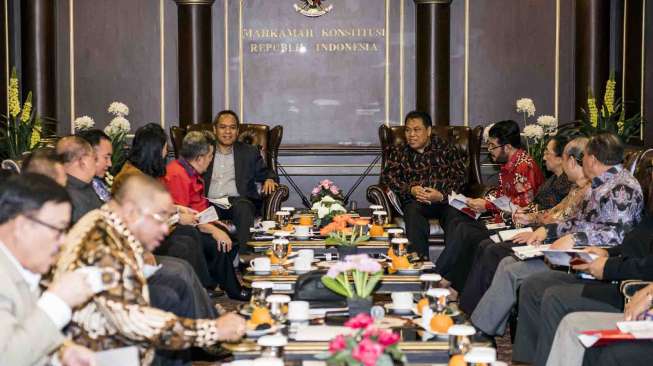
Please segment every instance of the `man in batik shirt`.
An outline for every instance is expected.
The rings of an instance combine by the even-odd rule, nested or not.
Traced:
[[[493,161],[501,164],[498,188],[491,194],[495,197],[508,197],[513,206],[524,207],[531,203],[543,181],[543,174],[539,166],[521,146],[521,139],[519,125],[514,121],[499,121],[491,127],[488,134],[487,149]],[[445,233],[445,248],[436,261],[436,271],[444,277],[456,290],[460,291],[464,285],[473,260],[475,251],[479,243],[490,236],[484,222],[473,219],[465,214],[457,212],[452,214],[444,227]],[[489,210],[498,215],[499,211],[487,197],[471,199],[467,204],[477,212],[484,212]]]
[[[74,309],[72,320],[65,333],[76,342],[96,351],[128,346],[138,346],[142,365],[151,365],[155,348],[177,350],[192,347],[207,347],[219,342],[239,339],[245,331],[244,319],[231,313],[214,320],[180,318],[171,313],[150,307],[148,288],[143,269],[143,250],[153,251],[168,233],[168,223],[175,210],[171,197],[161,183],[146,175],[134,175],[129,177],[114,195],[114,199],[101,208],[88,213],[70,231],[55,270],[55,280],[63,273],[85,266],[110,267],[120,274],[117,286],[96,295],[92,301]]]
[[[615,246],[621,244],[625,235],[640,221],[643,207],[643,197],[640,185],[630,172],[621,165],[624,149],[618,137],[608,132],[593,137],[586,146],[582,161],[583,172],[591,181],[591,191],[587,198],[580,205],[580,209],[575,216],[561,223],[548,224],[530,233],[513,238],[513,241],[534,244],[541,243],[545,240],[553,241],[551,249],[565,250],[577,246]],[[523,281],[531,276],[552,270],[540,259],[518,261],[512,257],[506,257],[500,263],[491,285],[479,303],[471,317],[472,323],[488,335],[498,335],[503,333],[512,307],[517,301],[517,293]],[[532,341],[516,339],[513,355],[519,361],[530,358],[527,354],[533,350],[528,344]],[[528,326],[537,328],[540,324],[528,324]],[[533,330],[521,329],[528,334]],[[544,281],[545,286],[550,282]]]
[[[453,191],[459,191],[465,183],[465,158],[462,152],[446,140],[432,133],[432,124],[430,116],[426,113],[413,111],[406,116],[405,125],[406,145],[388,147],[387,160],[382,176],[382,182],[398,196],[403,210],[406,223],[406,235],[414,249],[422,256],[428,256],[429,218],[436,217],[442,222],[446,221],[447,205],[447,196]]]

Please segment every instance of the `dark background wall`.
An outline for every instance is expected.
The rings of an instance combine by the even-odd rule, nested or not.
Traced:
[[[560,122],[573,120],[576,113],[574,102],[575,94],[576,20],[578,1],[556,0],[454,0],[450,6],[450,88],[449,107],[451,124],[473,126],[507,118],[520,119],[515,110],[515,100],[522,97],[533,98],[539,114],[557,115]],[[100,128],[108,122],[107,105],[115,100],[125,102],[131,109],[129,119],[134,129],[148,122],[160,123],[167,129],[179,121],[179,94],[187,92],[178,88],[178,41],[177,4],[172,0],[61,0],[56,2],[56,71],[58,133],[69,133],[72,118],[87,114],[94,117]],[[610,38],[610,66],[617,70],[619,82],[626,80],[625,95],[632,102],[629,111],[643,111],[645,117],[653,115],[653,3],[646,0],[604,0],[611,2],[612,16],[605,28]],[[347,116],[331,115],[318,123],[311,120],[301,121],[320,136],[314,142],[331,146],[322,146],[320,155],[310,145],[292,152],[282,146],[280,161],[299,182],[304,192],[321,177],[332,177],[346,190],[378,153],[373,147],[354,153],[340,143],[366,142],[376,144],[376,126],[386,117],[376,115],[367,122],[364,134],[352,132],[357,138],[348,140],[342,125],[359,132],[361,126],[347,123]],[[416,6],[413,0],[387,0],[389,12],[390,58],[389,70],[390,86],[389,123],[400,123],[403,115],[415,106],[415,28]],[[212,6],[212,109],[214,113],[226,107],[239,111],[240,91],[237,29],[240,12],[240,0],[216,0]],[[17,65],[20,73],[20,0],[2,0],[9,17],[0,16],[10,32],[0,42],[6,51],[2,66]],[[291,1],[245,0],[243,15],[245,24],[269,15],[271,6],[284,16],[295,16]],[[269,109],[248,107],[247,101],[256,101],[255,79],[246,79],[244,121],[286,124],[288,120],[281,109],[275,114],[263,113]],[[361,14],[379,15],[386,2],[375,0],[329,0],[336,10],[359,4]],[[353,197],[364,202],[364,188],[378,179],[375,168]],[[311,139],[293,137],[292,124],[287,124],[287,141],[309,143]],[[653,126],[646,124],[645,139],[649,145],[653,140]],[[347,89],[366,93],[365,85],[351,84]],[[255,65],[252,60],[245,60],[245,70]],[[298,203],[297,196],[292,196],[291,203]],[[319,83],[313,92],[320,95]],[[621,73],[625,61],[626,78]],[[245,75],[259,76],[252,70]],[[3,89],[0,98],[7,97]],[[7,110],[3,102],[0,109]]]

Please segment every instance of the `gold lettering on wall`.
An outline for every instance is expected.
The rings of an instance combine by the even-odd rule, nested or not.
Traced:
[[[247,44],[246,49],[251,54],[300,54],[312,51],[317,52],[337,52],[341,53],[376,52],[380,51],[379,42],[386,36],[385,28],[350,27],[352,28],[323,28],[319,29],[301,28],[287,28],[283,29],[265,28],[246,28],[242,30],[242,38],[252,42]]]

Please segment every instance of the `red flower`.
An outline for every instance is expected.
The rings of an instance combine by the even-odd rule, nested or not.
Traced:
[[[344,336],[342,335],[337,335],[329,344],[329,352],[334,353],[340,352],[346,348],[346,341]]]
[[[379,333],[378,338],[377,338],[379,343],[385,348],[397,343],[400,339],[400,335],[396,333],[394,333],[390,331],[383,331]]]
[[[365,366],[375,366],[378,359],[383,353],[383,347],[379,344],[374,342],[369,338],[364,338],[352,352],[352,357],[356,360],[360,362]]]
[[[357,329],[366,328],[374,322],[373,318],[368,314],[364,313],[359,314],[353,318],[349,319],[344,325],[348,327],[353,329]]]

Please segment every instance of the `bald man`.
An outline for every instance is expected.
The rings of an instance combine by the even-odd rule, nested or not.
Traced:
[[[62,156],[64,164],[64,169],[67,175],[66,189],[70,195],[73,207],[72,223],[77,222],[84,214],[101,206],[102,202],[95,192],[92,185],[92,180],[95,175],[96,155],[94,150],[88,142],[77,136],[69,136],[61,138],[57,143],[56,148],[57,153]]]
[[[27,173],[27,172],[41,174],[50,177],[63,187],[65,187],[67,183],[67,176],[63,164],[63,159],[61,155],[57,153],[55,149],[48,147],[44,147],[32,151],[23,162],[22,167],[22,172]]]
[[[86,265],[115,268],[122,276],[117,287],[99,294],[92,301],[74,310],[73,320],[67,330],[68,335],[77,343],[97,351],[135,345],[140,349],[141,365],[151,365],[155,348],[170,349],[183,349],[191,347],[207,347],[221,341],[233,341],[239,339],[245,331],[245,321],[235,314],[227,314],[215,320],[181,318],[150,306],[148,288],[143,272],[143,261],[142,254],[144,250],[153,251],[168,233],[168,221],[175,211],[172,199],[161,183],[148,176],[132,174],[114,195],[114,199],[100,209],[89,212],[72,229],[64,246],[55,271],[55,281],[61,273]]]

